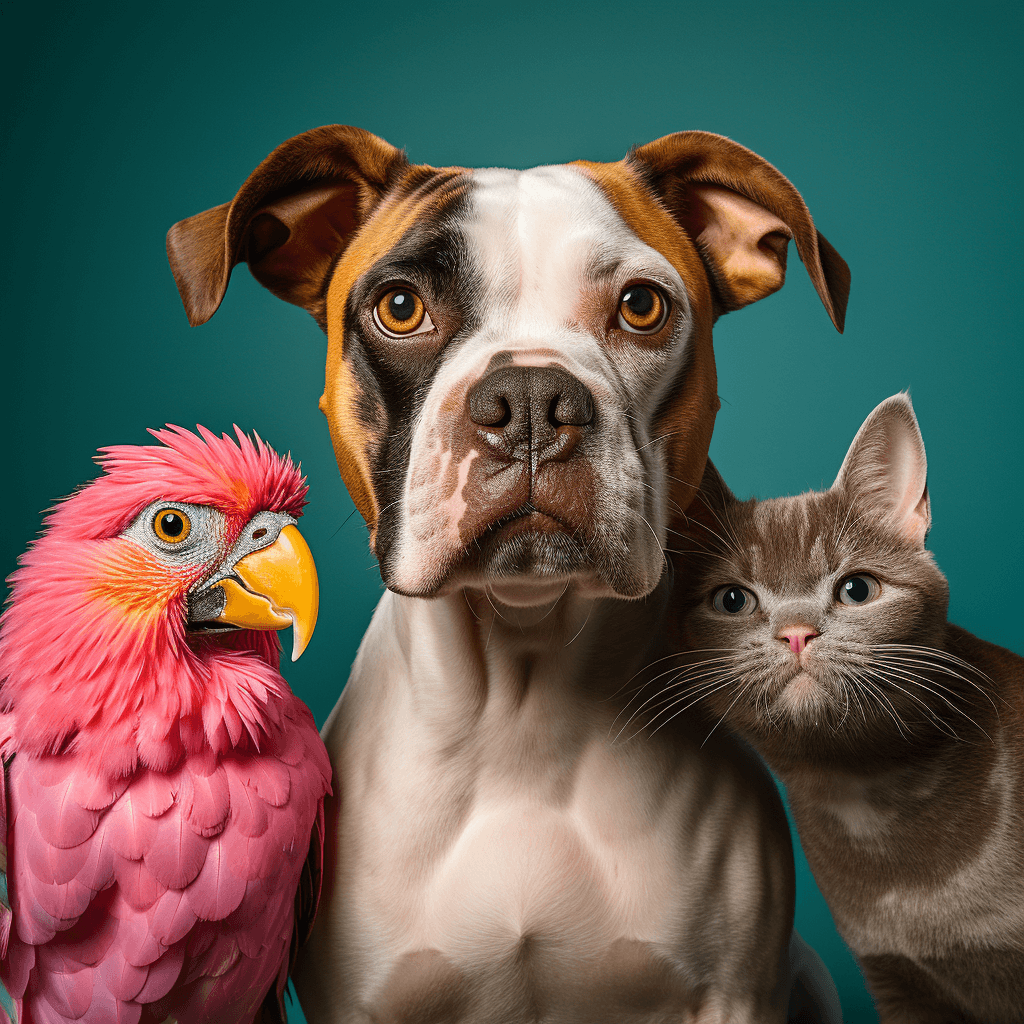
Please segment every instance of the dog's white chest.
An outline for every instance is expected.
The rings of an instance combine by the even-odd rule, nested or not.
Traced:
[[[449,952],[456,960],[469,962],[514,948],[526,937],[542,935],[597,954],[618,938],[654,939],[662,929],[662,907],[652,901],[651,892],[664,892],[665,879],[652,877],[658,874],[657,860],[630,858],[627,850],[594,841],[591,824],[572,808],[555,809],[526,802],[504,804],[485,802],[476,808],[457,840],[423,886],[418,913],[408,936],[414,947],[427,946]]]
[[[690,994],[680,983],[665,951],[676,944],[667,912],[678,904],[664,895],[677,891],[680,872],[667,871],[663,849],[634,850],[598,839],[596,824],[577,806],[550,807],[534,800],[478,800],[448,850],[412,886],[400,875],[391,875],[372,906],[364,902],[366,938],[372,937],[379,956],[359,972],[363,989],[359,1002],[388,1019],[456,1019],[448,1016],[428,1017],[431,1008],[449,998],[474,1020],[618,1021],[617,1004],[634,1005],[638,988],[658,1005],[686,1005]]]

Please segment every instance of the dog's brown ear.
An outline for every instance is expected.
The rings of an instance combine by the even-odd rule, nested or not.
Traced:
[[[734,310],[771,294],[784,284],[788,241],[792,237],[814,286],[837,329],[842,332],[851,276],[846,262],[815,228],[802,196],[782,174],[755,153],[723,137],[702,131],[687,131],[669,135],[633,150],[627,158],[694,241],[706,266],[720,313]]]
[[[324,284],[333,261],[384,194],[409,166],[403,153],[380,138],[355,127],[332,125],[311,130],[281,144],[251,173],[232,201],[176,223],[167,234],[168,258],[191,325],[203,324],[214,314],[223,299],[233,266],[245,260],[258,281],[280,297],[306,309],[323,324]]]

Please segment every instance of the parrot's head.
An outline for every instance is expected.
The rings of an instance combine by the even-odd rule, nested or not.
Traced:
[[[171,426],[151,432],[160,445],[103,447],[97,460],[105,472],[50,510],[42,535],[30,546],[11,578],[11,600],[0,621],[0,711],[32,711],[37,724],[62,713],[61,742],[84,731],[90,721],[138,725],[156,712],[166,721],[202,717],[207,738],[223,711],[231,737],[248,722],[244,707],[236,730],[237,704],[258,704],[279,682],[277,629],[293,626],[293,661],[307,645],[317,617],[318,587],[312,556],[296,525],[308,490],[299,469],[256,436],[253,440],[236,428],[237,440],[199,427],[197,434]]]

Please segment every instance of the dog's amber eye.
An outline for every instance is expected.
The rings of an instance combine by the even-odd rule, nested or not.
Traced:
[[[420,295],[407,288],[396,288],[388,291],[379,301],[375,307],[374,314],[377,324],[384,332],[394,336],[406,336],[424,332],[434,328]]]
[[[668,303],[658,289],[644,285],[632,285],[624,291],[620,300],[618,314],[618,326],[628,332],[646,334],[655,332],[663,326],[668,313]]]
[[[191,528],[190,520],[186,513],[176,508],[163,508],[156,513],[153,524],[154,531],[160,540],[170,544],[177,544],[183,542],[189,535]]]

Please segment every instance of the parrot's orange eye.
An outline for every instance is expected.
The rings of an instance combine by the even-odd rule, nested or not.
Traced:
[[[632,333],[654,333],[663,326],[669,306],[658,289],[643,285],[632,285],[622,294],[618,312],[618,323],[621,328]]]
[[[153,529],[159,539],[170,544],[178,544],[185,540],[190,533],[191,525],[189,518],[182,510],[175,508],[166,508],[158,510],[154,519]]]
[[[410,335],[433,327],[426,312],[422,298],[409,288],[394,288],[385,293],[374,308],[375,319],[380,327],[387,333],[394,335]]]

